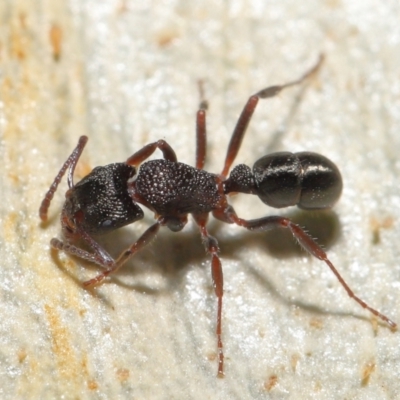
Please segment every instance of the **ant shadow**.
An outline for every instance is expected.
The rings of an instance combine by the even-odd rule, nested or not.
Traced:
[[[186,229],[178,234],[171,232],[167,229],[162,229],[153,242],[137,254],[123,266],[121,270],[107,279],[103,284],[115,284],[148,295],[162,295],[173,290],[177,290],[182,286],[182,282],[190,265],[206,265],[210,258],[205,252],[197,227],[193,224],[191,229]],[[263,251],[276,259],[285,259],[308,256],[312,259],[296,242],[289,230],[280,228],[262,232],[251,232],[244,229],[234,237],[226,237],[219,240],[221,261],[223,266],[225,260],[241,260],[241,249],[246,248],[252,251]],[[303,227],[307,227],[307,231],[323,248],[328,249],[336,243],[340,236],[340,223],[337,214],[332,211],[303,211],[297,209],[285,215],[295,223]],[[285,304],[299,307],[313,314],[323,315],[330,314],[355,317],[351,312],[332,312],[310,303],[298,300],[289,300],[266,275],[250,266],[247,270],[265,289]],[[117,256],[133,243],[137,234],[132,234],[131,228],[122,228],[109,236],[99,239],[99,243],[107,249],[112,249],[111,256]],[[155,274],[160,274],[164,279],[164,283],[153,288],[146,284],[130,283],[136,280],[140,281],[141,276],[148,274],[149,270]],[[76,276],[75,271],[65,266],[58,257],[58,251],[52,250],[52,257],[57,266],[78,285],[82,285],[82,281]],[[208,225],[210,233],[217,238],[222,236],[222,230],[226,229],[226,225],[212,218]],[[81,265],[96,275],[101,267],[76,257],[68,255]],[[98,291],[96,287],[87,290],[112,308],[104,292]],[[365,317],[355,316],[359,319],[369,320]],[[210,275],[209,283],[211,288],[212,284]]]
[[[268,147],[268,153],[272,153],[281,150],[281,146],[282,140],[286,135],[293,123],[297,115],[300,106],[306,94],[308,87],[310,83],[306,82],[299,90],[292,100],[288,111],[286,115],[282,120],[281,124],[274,131],[269,134],[270,137]],[[262,154],[267,154],[266,152]]]

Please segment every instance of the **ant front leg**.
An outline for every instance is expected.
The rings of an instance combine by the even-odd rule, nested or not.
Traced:
[[[246,220],[239,218],[231,207],[225,212],[217,211],[213,213],[215,217],[226,222],[234,223],[251,231],[263,231],[278,228],[286,228],[290,230],[293,236],[304,249],[312,255],[320,260],[325,262],[334,274],[342,286],[343,286],[350,298],[354,299],[357,303],[390,326],[391,329],[395,329],[397,324],[383,314],[373,308],[360,298],[356,296],[327,256],[324,250],[299,226],[288,219],[288,218],[277,216],[266,217],[253,220]]]
[[[114,259],[96,242],[90,237],[90,243],[87,239],[88,235],[83,235],[82,233],[81,237],[85,239],[90,245],[94,251],[93,253],[89,252],[78,247],[74,245],[69,242],[64,242],[54,237],[50,242],[51,247],[69,254],[80,258],[90,262],[92,262],[105,268],[111,268],[115,263]]]
[[[63,242],[58,239],[53,238],[50,243],[53,248],[96,264],[106,269],[105,271],[94,278],[84,282],[83,284],[85,287],[99,284],[108,276],[117,271],[134,255],[149,243],[155,236],[159,230],[161,223],[158,221],[145,231],[139,239],[126,250],[121,253],[117,260],[114,260],[104,248],[89,235],[85,232],[81,230],[75,232],[76,235],[82,239],[92,248],[93,252],[89,252],[67,241]]]
[[[321,65],[324,59],[323,55],[320,55],[318,62],[308,71],[298,79],[285,84],[268,87],[251,96],[244,107],[233,132],[228,148],[222,173],[222,176],[227,177],[231,166],[236,157],[241,145],[244,136],[251,118],[260,99],[272,98],[286,88],[300,84],[317,72]]]
[[[222,337],[222,307],[223,285],[223,274],[221,262],[218,254],[219,250],[217,241],[213,236],[209,235],[205,225],[206,225],[208,214],[203,214],[199,215],[192,215],[199,226],[202,238],[207,252],[211,254],[211,269],[214,288],[218,303],[217,310],[217,325],[216,329],[218,352],[218,377],[220,378],[224,377],[224,359]]]
[[[133,256],[144,247],[155,237],[159,230],[160,226],[160,222],[158,221],[145,231],[140,238],[127,249],[121,253],[117,260],[107,265],[108,269],[94,278],[84,282],[83,285],[86,287],[95,285],[99,284],[108,276],[113,273],[117,271]],[[80,256],[79,254],[76,255]]]

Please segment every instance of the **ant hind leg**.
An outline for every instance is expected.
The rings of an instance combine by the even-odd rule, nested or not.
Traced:
[[[246,220],[238,217],[232,208],[230,208],[227,213],[217,210],[219,211],[213,213],[216,218],[224,220],[226,222],[234,223],[251,231],[261,231],[279,228],[286,228],[290,230],[293,236],[306,251],[326,264],[331,270],[346,291],[350,298],[354,299],[358,304],[369,311],[385,323],[389,325],[391,329],[395,329],[397,324],[380,312],[370,306],[363,300],[357,296],[355,294],[340,274],[328,257],[324,250],[299,226],[291,221],[287,218],[279,216],[272,216],[251,220]]]
[[[282,85],[271,86],[263,89],[250,97],[243,109],[232,134],[226,155],[222,176],[227,177],[231,166],[235,159],[241,146],[242,141],[252,116],[258,103],[259,99],[264,99],[274,97],[286,88],[300,84],[317,73],[324,59],[324,55],[320,55],[319,59],[315,65],[298,79]]]

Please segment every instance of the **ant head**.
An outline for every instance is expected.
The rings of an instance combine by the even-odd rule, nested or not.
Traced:
[[[128,192],[128,181],[134,177],[136,173],[136,169],[132,166],[122,163],[117,163],[95,168],[88,175],[75,185],[69,180],[70,189],[66,193],[66,199],[62,214],[62,222],[64,234],[68,236],[73,235],[75,231],[82,230],[90,234],[102,234],[114,230],[143,218],[143,212],[139,206],[133,201]]]

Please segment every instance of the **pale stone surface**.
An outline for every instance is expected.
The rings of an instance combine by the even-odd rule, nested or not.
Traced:
[[[400,323],[399,175],[400,125],[400,7],[397,1],[258,1],[204,2],[164,1],[156,2],[69,0],[40,1],[4,0],[0,5],[0,151],[3,162],[1,178],[0,293],[1,298],[0,349],[1,399],[30,398],[250,399],[255,398],[300,399],[392,399],[400,396],[400,335],[370,321],[370,315],[350,299],[324,264],[299,252],[288,235],[283,238],[276,233],[257,235],[211,221],[209,230],[219,239],[225,279],[223,326],[227,377],[216,379],[215,305],[208,260],[192,222],[179,235],[162,231],[153,244],[106,284],[88,292],[79,283],[96,275],[98,269],[49,250],[49,240],[60,235],[59,215],[66,186],[64,180],[50,208],[50,221],[46,228],[39,225],[38,208],[45,191],[82,133],[91,138],[76,172],[78,179],[96,166],[122,160],[148,142],[163,138],[173,146],[182,162],[194,163],[194,116],[199,99],[196,81],[203,79],[210,104],[208,116],[209,140],[207,170],[220,172],[230,134],[247,96],[263,87],[296,79],[312,65],[322,51],[327,59],[319,75],[305,90],[296,108],[296,99],[302,88],[289,89],[277,99],[260,102],[236,162],[250,164],[271,150],[317,151],[333,159],[342,170],[345,188],[334,213],[309,217],[292,210],[279,210],[279,214],[298,217],[317,239],[327,244],[328,254],[353,289],[369,303]],[[105,246],[116,255],[152,223],[152,214],[147,212],[145,219],[104,239]],[[247,219],[277,212],[246,195],[232,200],[238,213]],[[325,232],[325,226],[334,227],[331,234]]]

